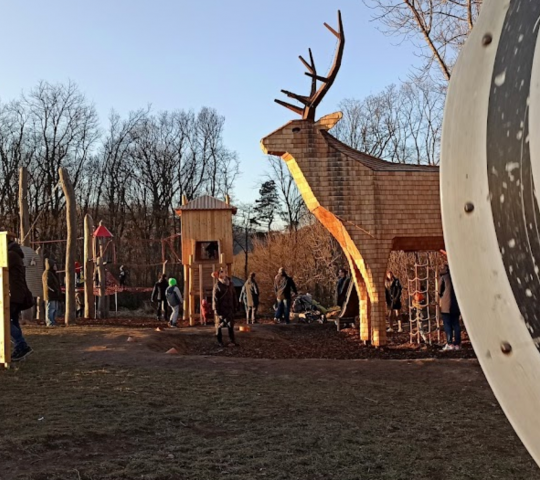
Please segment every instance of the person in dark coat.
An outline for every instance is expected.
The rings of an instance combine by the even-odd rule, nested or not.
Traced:
[[[43,292],[43,296],[46,306],[46,323],[47,327],[52,327],[56,326],[56,318],[59,312],[60,307],[60,303],[62,300],[62,293],[60,283],[60,281],[56,272],[56,266],[53,260],[46,258],[45,261],[45,270],[42,276]]]
[[[237,345],[235,341],[234,330],[234,316],[237,309],[237,295],[232,280],[222,268],[220,271],[215,273],[213,277],[217,277],[217,281],[214,286],[213,291],[213,308],[216,320],[216,337],[219,345],[223,347],[222,328],[227,326],[230,341],[233,345]]]
[[[157,303],[157,307],[156,316],[157,320],[160,321],[163,313],[163,318],[165,321],[168,317],[168,305],[166,297],[166,291],[169,286],[166,274],[162,274],[159,280],[155,284],[152,292],[151,299],[152,303]]]
[[[338,278],[336,288],[336,305],[342,308],[346,300],[351,278],[350,277],[347,270],[341,267],[338,272]]]
[[[292,296],[297,294],[297,288],[293,279],[287,275],[285,270],[282,266],[278,271],[278,273],[274,280],[274,288],[276,296],[277,306],[275,314],[275,320],[278,324],[283,317],[286,324],[290,323],[289,319]]]
[[[119,286],[122,288],[126,287],[129,274],[129,273],[125,266],[121,265],[119,270]]]
[[[12,361],[17,361],[21,360],[33,352],[32,348],[28,345],[24,337],[19,321],[20,315],[24,308],[28,291],[25,268],[23,260],[25,255],[17,242],[14,234],[8,232],[8,262],[9,278],[10,300],[10,333],[14,348],[12,355]]]
[[[447,342],[443,350],[460,350],[461,346],[461,331],[459,319],[460,315],[460,310],[454,290],[448,264],[442,270],[439,282],[439,305],[443,321]]]
[[[402,306],[401,302],[402,288],[401,284],[398,278],[394,276],[393,272],[388,271],[385,281],[385,295],[388,312],[388,317],[389,325],[388,332],[393,332],[393,314],[398,321],[398,332],[400,333],[403,331],[400,313]]]
[[[240,301],[244,304],[246,312],[246,320],[247,324],[256,322],[256,314],[258,309],[259,303],[259,288],[255,279],[256,273],[252,272],[242,288],[240,296]]]

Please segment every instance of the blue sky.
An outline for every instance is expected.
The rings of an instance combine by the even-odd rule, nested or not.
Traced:
[[[360,98],[406,78],[416,60],[411,44],[398,45],[398,39],[384,36],[370,20],[372,13],[360,0],[329,1],[325,0],[189,0],[0,0],[2,23],[0,34],[0,99],[9,100],[30,89],[42,79],[53,83],[73,80],[95,105],[104,125],[112,107],[122,114],[152,104],[154,110],[197,109],[203,106],[215,107],[226,119],[225,143],[229,148],[238,152],[242,174],[233,195],[238,201],[251,201],[257,197],[256,183],[265,169],[265,158],[259,147],[260,139],[296,116],[273,102],[274,98],[285,98],[279,93],[282,88],[303,94],[309,91],[309,81],[298,58],[299,53],[307,58],[307,47],[312,48],[318,70],[322,75],[330,66],[336,41],[323,25],[324,21],[336,27],[338,7],[342,10],[346,40],[343,63],[336,81],[318,109],[319,116],[335,111],[340,100],[349,97]]]

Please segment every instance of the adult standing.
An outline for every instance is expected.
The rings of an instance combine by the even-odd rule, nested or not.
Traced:
[[[401,302],[402,288],[401,284],[398,278],[394,276],[393,272],[388,271],[385,281],[385,296],[388,312],[388,316],[389,326],[387,330],[389,332],[393,332],[393,317],[394,315],[398,322],[398,333],[403,332],[401,318],[400,314],[402,306]]]
[[[10,299],[10,333],[14,348],[12,355],[12,361],[17,361],[21,360],[33,352],[32,348],[28,345],[25,339],[20,325],[19,318],[22,311],[31,307],[32,297],[26,282],[24,260],[24,254],[15,239],[15,235],[8,232],[8,263],[9,277]]]
[[[52,327],[56,326],[56,320],[60,307],[60,303],[62,299],[62,293],[59,279],[56,270],[56,266],[53,260],[47,258],[45,261],[45,270],[42,277],[43,289],[43,296],[46,306],[46,323],[47,327]]]
[[[276,296],[277,306],[275,314],[275,321],[279,323],[283,317],[286,324],[290,324],[290,312],[292,296],[297,294],[297,288],[293,279],[289,276],[287,274],[284,267],[280,267],[274,281],[274,288]]]
[[[216,337],[219,345],[223,346],[222,328],[227,327],[229,338],[231,343],[236,346],[234,331],[234,316],[237,309],[237,298],[233,283],[225,271],[222,268],[217,274],[217,281],[214,286],[213,291],[213,308],[216,320]]]
[[[166,291],[169,285],[166,274],[162,274],[159,280],[155,284],[151,296],[151,300],[153,303],[157,303],[156,317],[158,321],[160,321],[163,313],[163,319],[166,319],[168,316],[168,309],[166,295]]]
[[[240,301],[244,304],[246,312],[246,318],[247,324],[252,323],[253,325],[256,321],[256,316],[259,304],[259,288],[255,279],[256,275],[255,272],[251,272],[247,281],[243,285],[240,297]]]
[[[121,265],[119,271],[119,286],[124,289],[127,285],[127,280],[129,275],[128,271],[124,265]]]
[[[445,330],[447,342],[443,349],[444,351],[455,350],[460,350],[461,346],[461,330],[459,320],[460,312],[453,286],[450,271],[447,264],[442,270],[439,282],[439,304]]]

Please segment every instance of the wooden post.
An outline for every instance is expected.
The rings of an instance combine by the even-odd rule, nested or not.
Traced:
[[[189,325],[194,326],[195,303],[194,286],[194,256],[190,254],[189,261],[189,266],[190,270],[189,275],[189,295],[190,299],[189,312]]]
[[[182,196],[182,205],[186,205],[188,202],[187,196],[184,193]]]
[[[220,266],[219,264],[220,268],[220,269],[224,267],[225,266],[224,253],[220,253],[219,260]]]
[[[0,235],[0,363],[8,369],[11,362],[11,338],[10,307],[9,278],[8,259],[7,232],[1,232]]]
[[[97,258],[96,265],[98,270],[99,282],[99,291],[100,293],[98,306],[99,310],[99,318],[103,319],[108,317],[108,311],[107,306],[105,301],[103,301],[106,297],[106,275],[104,263],[103,259],[101,256]]]
[[[36,299],[36,308],[35,306],[36,312],[36,320],[41,320],[45,319],[45,312],[43,299],[40,295]],[[37,253],[39,259],[40,265],[42,268],[44,262],[43,257],[41,246],[36,249],[36,255]]]
[[[19,195],[18,199],[19,203],[20,229],[21,246],[30,247],[30,237],[29,233],[30,227],[28,200],[28,173],[26,167],[21,167],[19,170]],[[31,321],[33,318],[33,309],[29,309],[22,312],[21,316],[23,321]]]
[[[101,318],[108,318],[110,310],[110,304],[109,297],[107,294],[107,273],[105,265],[109,258],[106,249],[108,240],[104,237],[98,239],[99,249],[99,256],[102,260],[102,271],[99,272],[100,292],[99,302],[98,302],[100,313]],[[100,226],[104,226],[104,222],[101,220],[99,223]]]
[[[203,324],[202,319],[203,319],[202,310],[203,290],[203,267],[202,263],[199,263],[199,296],[200,320],[200,324]]]
[[[59,171],[60,180],[66,201],[67,231],[66,260],[66,303],[65,322],[66,326],[75,320],[76,315],[75,294],[75,267],[76,245],[77,234],[76,221],[76,202],[75,193],[68,172],[64,168],[60,168]]]
[[[184,276],[183,281],[184,279],[184,288],[183,311],[183,315],[185,321],[189,318],[189,277],[190,273],[189,266],[184,264],[183,268]]]
[[[28,195],[28,173],[26,167],[21,167],[19,170],[19,203],[20,225],[20,233],[21,245],[28,247],[30,247],[30,222],[29,218]]]
[[[93,286],[94,276],[94,264],[93,241],[93,234],[94,226],[92,217],[87,213],[84,220],[84,289],[85,309],[84,314],[85,318],[95,319],[95,313],[94,288]]]

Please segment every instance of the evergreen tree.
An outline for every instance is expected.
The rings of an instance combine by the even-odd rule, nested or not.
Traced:
[[[280,208],[280,202],[276,184],[272,179],[267,181],[263,182],[259,190],[260,197],[255,201],[255,220],[260,224],[266,225],[269,232],[276,217],[279,217],[281,209]]]

